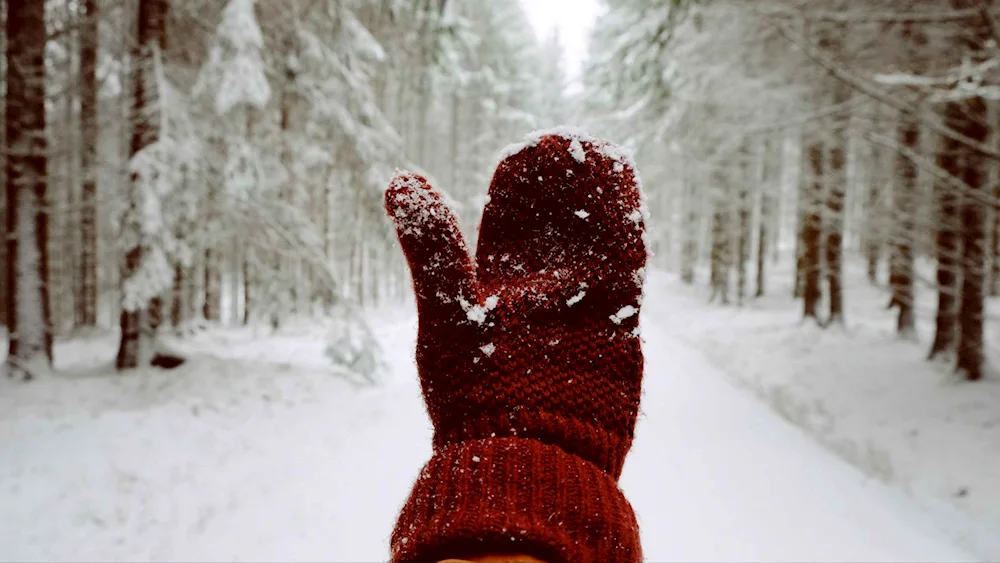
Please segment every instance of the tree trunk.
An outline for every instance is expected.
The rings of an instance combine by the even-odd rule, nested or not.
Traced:
[[[992,221],[992,231],[990,234],[990,297],[1000,297],[1000,211],[995,206],[991,215]],[[997,184],[993,189],[993,197],[994,201],[1000,201],[1000,173],[997,176]]]
[[[204,264],[205,284],[203,307],[202,312],[206,321],[213,322],[221,322],[221,290],[222,286],[219,251],[212,249],[210,245],[205,252]]]
[[[823,224],[826,230],[825,243],[826,270],[828,286],[829,315],[827,324],[844,324],[842,281],[842,257],[845,193],[847,180],[846,161],[847,136],[844,126],[836,127],[836,138],[829,150],[829,173],[826,177],[828,186],[826,204],[828,215]],[[837,104],[847,101],[838,99]]]
[[[804,298],[805,280],[805,248],[804,244],[809,205],[811,197],[810,172],[812,164],[809,160],[809,143],[807,133],[801,136],[798,185],[796,190],[795,257],[795,277],[793,283],[793,299]]]
[[[279,252],[274,252],[271,275],[269,286],[272,290],[269,295],[270,323],[273,330],[278,331],[286,315],[294,315],[296,302],[295,289],[285,282],[294,278],[295,260],[285,257]],[[292,97],[290,90],[296,78],[295,70],[288,65],[284,69],[284,81],[281,91],[279,113],[280,141],[280,158],[282,163],[288,170],[292,170],[292,154],[290,134],[291,125]],[[294,206],[294,191],[291,184],[294,179],[289,179],[279,189],[279,199],[283,205]],[[283,52],[289,56],[294,52],[294,45],[290,39],[283,44]]]
[[[962,206],[962,288],[959,313],[959,334],[957,354],[957,369],[971,381],[982,379],[984,358],[983,341],[984,301],[984,262],[986,210],[984,204],[973,197],[966,197]],[[972,98],[964,103],[965,126],[958,129],[971,138],[981,142],[987,138],[988,129],[984,121],[985,103],[982,98]],[[985,177],[986,157],[968,147],[964,147],[963,180],[974,192],[983,192],[985,188]]]
[[[881,228],[879,223],[882,219],[879,209],[879,202],[881,189],[884,184],[882,172],[883,167],[882,160],[884,151],[873,147],[869,152],[870,158],[867,171],[868,179],[867,203],[865,212],[866,218],[865,251],[867,263],[867,274],[869,281],[873,284],[878,284],[878,267],[881,256],[882,238]]]
[[[822,230],[821,208],[823,199],[824,169],[823,162],[825,152],[822,141],[815,139],[809,142],[807,149],[810,170],[809,185],[804,212],[805,216],[802,229],[802,246],[803,252],[801,265],[803,282],[803,316],[819,321],[819,304],[822,296],[821,287],[821,262]]]
[[[251,275],[252,269],[250,261],[250,249],[248,245],[244,250],[244,255],[242,264],[243,268],[243,304],[244,302],[242,321],[242,325],[248,325],[250,321],[251,302],[251,289],[253,285],[251,279]]]
[[[48,256],[47,157],[45,101],[44,70],[44,55],[46,39],[45,16],[45,3],[32,0],[10,0],[8,4],[6,27],[7,47],[7,90],[5,114],[6,146],[20,149],[9,154],[6,161],[6,255],[8,262],[6,267],[7,319],[10,341],[6,372],[13,377],[29,379],[33,369],[48,367],[52,365],[52,331],[48,287]]]
[[[986,205],[976,196],[990,195],[986,191],[990,158],[971,147],[963,145],[959,159],[962,171],[961,178],[971,192],[964,197],[961,207],[962,231],[962,260],[961,265],[962,287],[958,317],[958,332],[956,369],[972,382],[983,378],[984,348],[983,334],[986,231]],[[986,142],[995,123],[987,123],[988,107],[983,97],[973,97],[956,103],[952,127],[974,141]],[[993,22],[986,22],[978,14],[961,40],[967,51],[978,52],[992,37],[991,27]],[[960,9],[974,7],[989,10],[995,3],[991,0],[951,0],[952,7]]]
[[[6,151],[0,151],[0,183],[0,264],[5,264],[10,269],[10,263],[7,259],[7,187],[6,169],[7,169]],[[6,147],[6,87],[7,81],[6,62],[6,56],[0,56],[0,83],[4,88],[4,95],[0,97],[0,147]],[[0,276],[0,326],[7,328],[8,324],[8,315],[12,304],[8,299],[7,274],[5,273]],[[0,0],[0,53],[7,53],[6,31],[7,25],[7,9],[5,0]]]
[[[726,236],[725,221],[726,217],[724,201],[715,201],[714,206],[712,224],[711,251],[711,276],[710,280],[711,288],[710,302],[719,297],[723,304],[728,304],[728,265],[727,254],[730,246]]]
[[[738,221],[737,256],[737,301],[741,306],[745,301],[747,281],[747,272],[752,232],[751,224],[750,193],[749,185],[743,184],[740,188],[738,216]],[[746,175],[741,182],[747,182]]]
[[[765,191],[761,194],[760,203],[760,223],[758,227],[758,245],[756,259],[756,284],[755,297],[760,298],[764,296],[766,291],[766,260],[769,246],[768,231],[768,224],[770,221],[772,203],[770,194]]]
[[[773,219],[775,198],[772,192],[780,187],[781,154],[780,143],[776,143],[773,137],[765,136],[761,152],[762,159],[759,188],[760,192],[760,210],[759,214],[756,280],[756,287],[755,298],[762,298],[765,294],[767,254],[771,244],[769,233]]]
[[[892,270],[890,281],[892,295],[890,307],[898,307],[897,330],[900,336],[911,337],[915,334],[914,297],[914,261],[912,244],[915,227],[914,207],[918,196],[917,175],[916,165],[905,155],[898,153],[896,159],[897,180],[893,197],[895,224],[893,231],[892,242],[894,248]],[[899,126],[899,137],[902,145],[916,152],[919,151],[920,137],[918,124],[912,118],[902,117]]]
[[[688,285],[693,284],[695,280],[695,267],[698,256],[698,243],[700,202],[695,184],[689,176],[684,176],[685,207],[683,243],[681,262],[681,280]]]
[[[158,119],[150,117],[156,113],[157,99],[154,58],[157,51],[164,52],[166,47],[166,23],[168,6],[166,0],[140,0],[138,7],[138,28],[133,57],[135,68],[133,84],[134,94],[131,122],[130,158],[158,140]],[[147,364],[152,358],[152,340],[161,318],[161,303],[159,297],[144,305],[123,307],[120,317],[121,339],[116,364],[118,370],[132,369]],[[123,282],[133,277],[141,266],[145,251],[144,244],[141,238],[127,251],[122,276]],[[129,213],[140,213],[139,176],[133,172],[130,182]]]
[[[80,111],[81,149],[81,166],[83,174],[82,198],[80,204],[80,233],[79,284],[80,292],[77,305],[77,325],[85,327],[95,327],[97,322],[98,273],[97,183],[98,107],[97,53],[98,45],[98,16],[96,0],[83,0],[84,10],[80,34],[81,107]]]
[[[842,253],[844,240],[845,204],[848,185],[847,154],[849,139],[847,130],[850,117],[849,112],[840,111],[830,118],[830,134],[832,138],[827,154],[829,168],[826,172],[825,179],[826,205],[827,216],[823,222],[825,234],[825,264],[828,289],[828,299],[829,315],[826,321],[828,325],[844,323],[842,280]],[[843,53],[845,37],[848,28],[843,24],[837,24],[823,34],[823,40],[830,52],[839,55]],[[842,106],[850,100],[851,94],[849,87],[836,79],[829,76],[826,80],[832,93],[833,105]]]
[[[958,239],[957,229],[959,195],[954,188],[939,181],[936,186],[938,210],[936,242],[938,299],[935,336],[928,358],[933,359],[939,355],[952,353],[954,349],[957,295]],[[958,155],[962,148],[961,144],[950,138],[946,137],[942,139],[936,159],[937,165],[956,178],[962,178]],[[953,128],[961,124],[962,109],[961,104],[953,102],[946,105],[945,117],[949,126]]]
[[[181,265],[175,265],[173,279],[171,300],[170,319],[172,328],[175,330],[179,329],[185,321],[186,302],[185,287],[185,273]]]

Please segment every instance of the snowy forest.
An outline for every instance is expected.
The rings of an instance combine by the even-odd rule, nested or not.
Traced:
[[[823,473],[836,462],[922,503],[919,509],[884,499],[886,545],[866,552],[854,539],[850,513],[831,524],[821,497],[809,512],[826,531],[792,546],[764,517],[753,543],[678,551],[650,524],[676,518],[657,503],[642,516],[654,558],[902,559],[977,560],[1000,556],[1000,511],[997,318],[1000,302],[1000,2],[979,0],[603,0],[578,77],[569,70],[559,31],[538,31],[520,0],[0,0],[0,240],[0,333],[9,341],[0,393],[0,466],[0,481],[57,463],[26,445],[51,437],[38,420],[77,427],[107,409],[140,412],[152,405],[150,377],[190,402],[219,373],[267,382],[266,404],[306,391],[281,384],[308,349],[308,388],[329,399],[344,427],[358,433],[354,456],[382,435],[355,427],[401,393],[412,417],[420,417],[412,371],[412,293],[409,273],[383,208],[383,193],[397,168],[420,172],[447,196],[472,241],[499,153],[532,131],[570,124],[634,151],[650,211],[651,270],[643,319],[649,386],[680,371],[719,375],[819,442],[823,479],[855,478]],[[68,509],[61,517],[109,535],[81,550],[34,536],[26,514],[45,519],[57,493],[29,493],[30,485],[0,491],[0,520],[25,523],[0,535],[0,559],[131,558],[331,558],[317,530],[293,549],[268,535],[247,547],[188,540],[227,500],[190,515],[156,495],[121,503],[83,499],[98,525]],[[379,508],[339,535],[332,556],[374,561],[419,460],[397,477]],[[131,444],[115,469],[87,469],[90,480],[126,496],[145,495],[168,476],[146,477],[141,458],[156,459],[155,448]],[[174,540],[144,546],[125,535],[180,510],[169,522]],[[651,436],[664,437],[667,411],[653,386],[644,398]],[[649,466],[626,487],[647,491],[668,453],[636,453]],[[784,497],[818,494],[816,481],[786,476]],[[364,479],[365,453],[346,479]],[[331,492],[349,511],[358,497]],[[303,483],[322,471],[297,467]],[[698,412],[725,409],[708,397]],[[214,411],[199,401],[182,413]],[[264,526],[245,513],[233,522]],[[286,498],[309,496],[305,483]],[[167,422],[157,439],[172,440]],[[752,455],[719,464],[751,463]]]

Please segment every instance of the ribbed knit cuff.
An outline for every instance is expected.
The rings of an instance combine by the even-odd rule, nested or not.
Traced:
[[[422,471],[400,516],[391,539],[392,559],[394,563],[433,563],[444,559],[479,555],[523,553],[553,563],[638,563],[642,559],[638,527],[633,510],[613,479],[594,465],[557,447],[522,438],[497,438],[464,442],[437,451]]]

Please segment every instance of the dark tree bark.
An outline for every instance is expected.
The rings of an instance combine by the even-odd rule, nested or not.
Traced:
[[[809,178],[810,183],[805,204],[802,232],[802,249],[803,307],[803,316],[819,321],[819,305],[821,297],[821,267],[822,225],[821,210],[823,199],[824,169],[824,145],[819,139],[811,139],[807,147],[810,171]]]
[[[747,272],[752,231],[751,227],[750,190],[748,184],[740,185],[738,216],[738,229],[736,254],[737,254],[737,301],[741,306],[745,300],[747,285]],[[742,182],[747,182],[745,174]]]
[[[895,223],[892,236],[893,252],[890,282],[892,294],[890,307],[898,307],[897,331],[902,337],[913,337],[915,330],[913,274],[914,272],[913,243],[915,212],[915,204],[918,197],[917,173],[916,165],[907,157],[900,153],[896,157],[897,180],[893,196]],[[899,138],[902,145],[914,151],[919,151],[920,135],[918,124],[913,119],[902,117],[899,127]]]
[[[728,285],[729,271],[728,256],[730,245],[725,228],[726,218],[725,202],[717,200],[714,204],[711,238],[711,272],[710,281],[711,289],[710,302],[719,298],[723,304],[728,304]]]
[[[134,93],[131,122],[130,158],[156,141],[158,136],[157,119],[151,117],[156,107],[158,94],[155,90],[154,57],[156,52],[164,52],[166,48],[166,26],[168,5],[166,0],[140,0],[138,6],[138,26],[133,58],[135,65],[133,85]],[[132,369],[152,359],[152,351],[148,349],[161,316],[161,303],[158,297],[145,306],[133,309],[123,308],[120,315],[121,341],[115,366],[120,370]],[[144,251],[142,241],[137,241],[136,245],[126,252],[122,279],[126,280],[135,275],[142,262]],[[134,173],[131,179],[130,211],[135,213],[137,209],[139,179]]]
[[[801,156],[799,160],[799,176],[796,194],[796,226],[795,249],[795,276],[793,286],[793,299],[804,298],[806,270],[805,266],[806,256],[805,239],[809,209],[812,196],[812,187],[811,183],[812,167],[809,152],[809,135],[804,133],[801,137]]]
[[[272,329],[276,331],[280,328],[285,314],[295,316],[298,298],[294,284],[285,284],[286,280],[295,279],[294,271],[299,267],[293,259],[285,258],[279,253],[274,253],[270,284],[271,290],[269,297],[272,302],[270,306],[270,322]],[[280,144],[280,157],[283,164],[291,171],[292,152],[289,138],[292,126],[292,113],[294,98],[292,88],[296,80],[296,70],[287,64],[284,68],[279,108]],[[280,200],[289,205],[294,205],[295,201],[293,186],[289,180],[280,189]],[[289,36],[283,44],[283,53],[290,54],[294,52],[294,42]]]
[[[897,152],[893,198],[893,214],[894,224],[891,230],[891,241],[893,252],[890,264],[890,279],[891,297],[889,308],[898,307],[897,332],[901,337],[910,338],[915,337],[914,255],[913,248],[916,231],[916,211],[920,196],[916,164],[901,152]],[[919,73],[926,70],[926,61],[920,58],[928,38],[919,26],[910,22],[901,24],[899,56],[903,58],[903,66],[910,71]],[[921,151],[921,140],[919,124],[913,116],[901,115],[898,126],[898,137],[900,145],[916,153]]]
[[[79,292],[76,304],[76,322],[78,326],[93,327],[97,324],[98,271],[97,185],[98,107],[97,54],[98,44],[98,16],[96,0],[84,0],[82,4],[83,10],[80,32],[80,93],[81,166],[83,174],[83,182],[80,206],[80,225]]]
[[[828,150],[828,170],[825,177],[827,217],[823,225],[825,232],[825,263],[828,288],[828,299],[829,313],[827,324],[844,324],[844,315],[842,281],[842,257],[844,220],[844,204],[848,180],[846,157],[849,140],[847,132],[849,113],[839,112],[831,117],[831,141]],[[843,52],[845,36],[847,32],[846,25],[838,24],[826,32],[823,37],[826,48],[833,53],[839,54]],[[834,105],[842,106],[850,100],[851,92],[848,86],[833,78],[828,78],[829,87],[832,92],[832,100]]]
[[[50,303],[48,292],[48,254],[47,157],[44,70],[45,32],[45,3],[34,0],[10,0],[7,5],[6,35],[7,89],[5,113],[6,147],[18,147],[6,159],[6,263],[7,321],[10,337],[7,371],[12,377],[31,378],[31,368],[42,362],[52,366],[52,333]]]
[[[698,227],[700,208],[697,189],[690,175],[684,175],[684,226],[682,238],[683,242],[681,261],[681,280],[688,285],[693,284],[695,280],[695,266],[697,261]]]
[[[221,289],[222,285],[221,274],[221,257],[219,252],[210,247],[205,250],[204,280],[205,286],[203,306],[202,310],[205,320],[211,322],[221,322]]]
[[[252,270],[249,255],[249,247],[244,249],[243,268],[243,282],[244,304],[242,319],[242,325],[249,325],[250,319],[252,289],[253,285],[251,276]]]
[[[958,233],[959,195],[952,186],[939,182],[935,186],[938,211],[936,240],[938,301],[936,317],[935,336],[929,355],[929,359],[954,352],[958,295],[957,279],[959,240]],[[945,136],[941,141],[936,160],[936,164],[953,176],[959,178],[963,176],[959,155],[962,151],[962,144]],[[946,105],[945,112],[946,123],[952,128],[961,128],[963,109],[960,103],[953,102]]]
[[[973,197],[966,197],[961,209],[962,227],[962,289],[958,319],[959,335],[957,353],[957,369],[971,381],[982,379],[984,358],[983,344],[985,247],[986,241],[986,208],[982,202]],[[981,98],[972,98],[964,103],[963,118],[965,122],[959,130],[969,137],[981,142],[986,139],[989,131],[985,121],[985,101]],[[962,180],[975,192],[985,191],[987,157],[964,146]]]
[[[774,217],[774,197],[772,193],[776,186],[780,186],[781,172],[781,156],[780,143],[775,142],[774,138],[767,135],[764,139],[761,153],[762,157],[762,167],[760,181],[760,214],[758,230],[758,238],[756,278],[756,287],[755,298],[762,298],[765,294],[767,257],[771,242],[769,235]]]
[[[846,148],[846,138],[836,140],[830,150],[830,163],[829,186],[826,204],[829,217],[824,223],[826,230],[825,250],[826,256],[826,268],[829,296],[829,312],[828,323],[843,324],[844,320],[841,276],[842,272],[842,253],[844,216],[843,212],[846,182],[845,156]]]
[[[878,147],[872,147],[869,153],[870,157],[867,170],[868,182],[865,216],[866,220],[865,231],[865,252],[867,264],[867,273],[868,279],[873,285],[878,283],[878,272],[883,242],[882,229],[880,223],[883,219],[879,211],[880,207],[879,203],[882,187],[886,184],[882,172],[884,165],[885,151]]]
[[[1000,210],[994,208],[992,215],[992,227],[990,237],[989,263],[990,269],[989,295],[992,297],[1000,296]],[[1000,201],[1000,180],[997,185],[993,191],[993,196],[995,200]],[[998,181],[1000,178],[1000,174],[998,174]]]
[[[7,258],[7,219],[6,204],[7,200],[6,151],[0,151],[0,183],[0,264],[9,265]],[[0,146],[6,147],[6,76],[6,56],[0,56],[0,84],[3,94],[0,98]],[[7,275],[3,273],[0,277],[0,326],[7,327],[11,303],[8,299]],[[7,8],[5,0],[0,0],[0,53],[7,53],[6,31],[7,27]]]
[[[984,350],[983,334],[986,233],[987,208],[976,196],[987,192],[989,157],[968,146],[962,146],[961,153],[962,179],[971,192],[963,200],[960,213],[962,222],[961,233],[962,244],[961,281],[961,295],[958,316],[958,332],[956,369],[972,382],[983,378]],[[995,2],[991,0],[951,0],[951,7],[961,9],[975,7],[981,8],[980,13],[972,22],[960,41],[968,53],[982,51],[986,43],[992,39],[996,31],[996,22],[988,15]],[[991,128],[998,125],[987,121],[988,107],[983,97],[973,97],[961,101],[961,113],[956,112],[953,128],[970,138],[981,143],[988,140]]]
[[[804,298],[804,277],[805,251],[803,243],[804,238],[806,217],[802,200],[805,194],[801,185],[798,190],[798,198],[796,218],[795,260],[795,274],[792,286],[792,295],[794,299]]]
[[[760,298],[764,296],[766,292],[766,267],[769,244],[768,233],[768,224],[770,221],[772,202],[770,193],[765,192],[761,194],[760,207],[760,216],[761,218],[758,231],[758,245],[756,259],[757,263],[756,274],[756,284],[755,297]]]
[[[171,293],[171,299],[170,320],[172,328],[176,330],[184,323],[185,319],[186,304],[185,285],[185,274],[183,268],[179,265],[175,265],[174,270],[173,281]]]

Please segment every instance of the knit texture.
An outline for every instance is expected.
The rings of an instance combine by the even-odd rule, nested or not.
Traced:
[[[422,176],[405,173],[396,176],[386,193],[386,206],[410,266],[418,307],[419,322],[416,360],[425,401],[434,429],[434,455],[420,474],[390,540],[394,562],[419,563],[491,553],[523,552],[553,563],[630,562],[642,560],[635,514],[617,486],[625,456],[631,446],[640,399],[643,364],[638,326],[646,259],[645,212],[632,160],[617,147],[574,131],[537,135],[507,151],[494,176],[481,224],[474,263],[450,207]]]

